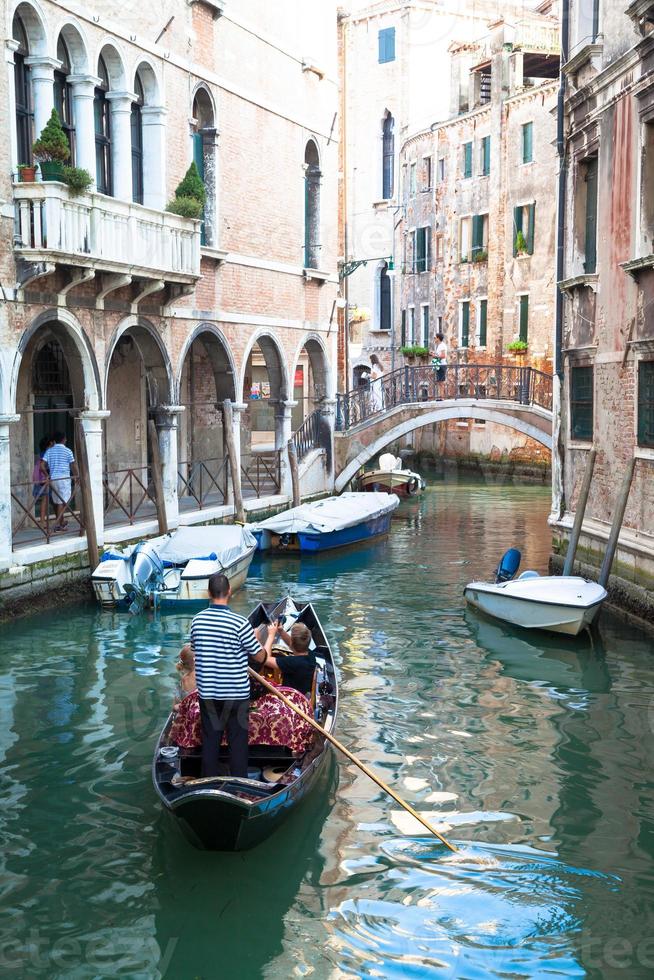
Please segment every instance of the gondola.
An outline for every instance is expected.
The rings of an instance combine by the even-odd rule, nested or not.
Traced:
[[[226,746],[221,749],[221,764],[226,774],[201,783],[201,749],[178,749],[170,743],[169,733],[174,718],[171,713],[165,724],[155,750],[152,771],[154,787],[165,808],[176,820],[183,833],[194,846],[207,850],[237,851],[251,848],[270,836],[313,787],[326,761],[331,746],[316,731],[306,751],[295,755],[285,746],[250,745],[248,770],[256,770],[256,778],[233,778],[228,775]],[[253,627],[280,619],[287,630],[295,622],[304,623],[311,631],[318,665],[311,698],[314,717],[327,732],[334,733],[338,699],[337,681],[331,650],[312,604],[296,605],[289,596],[277,603],[259,603],[248,618]]]

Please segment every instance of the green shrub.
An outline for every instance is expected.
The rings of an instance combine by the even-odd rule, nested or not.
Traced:
[[[38,138],[34,143],[32,149],[35,158],[40,161],[64,162],[70,158],[70,148],[57,111],[53,108],[49,119]]]
[[[478,263],[487,261],[488,257],[488,253],[486,249],[478,249],[473,251],[472,256],[472,263]]]
[[[406,356],[427,356],[429,353],[428,348],[418,345],[410,345],[408,346],[404,346],[400,348],[401,353]]]
[[[528,249],[526,240],[522,231],[518,230],[515,241],[515,250],[517,254],[522,254],[527,253]]]
[[[526,341],[519,339],[517,339],[507,345],[507,349],[512,352],[517,353],[525,352],[528,348],[528,345]]]
[[[63,170],[63,177],[64,181],[69,187],[72,194],[82,194],[92,185],[93,179],[91,175],[86,169],[77,167],[65,166]]]
[[[194,161],[193,161],[189,167],[184,177],[175,190],[175,198],[191,198],[199,202],[204,207],[206,200],[206,192],[204,184]]]
[[[168,203],[166,211],[188,218],[197,219],[202,219],[203,210],[203,206],[201,202],[194,197],[186,196],[177,196]]]

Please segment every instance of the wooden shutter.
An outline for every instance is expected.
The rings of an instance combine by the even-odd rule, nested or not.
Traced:
[[[519,332],[519,339],[527,343],[528,339],[529,297],[528,295],[520,295],[520,309]]]
[[[480,302],[479,327],[479,346],[484,347],[487,345],[487,300],[483,298]]]
[[[533,161],[533,124],[530,122],[523,125],[523,163],[527,163]]]
[[[528,205],[528,230],[526,240],[528,253],[533,255],[534,247],[534,233],[535,211],[535,202]]]
[[[593,413],[593,366],[579,366],[571,368],[570,381],[570,433],[572,438],[587,441],[592,441],[594,424]]]
[[[513,226],[513,255],[517,256],[517,249],[516,244],[518,232],[522,230],[522,218],[523,210],[521,205],[517,207],[514,207]]]
[[[472,176],[472,144],[473,143],[469,142],[464,145],[464,177],[468,178]]]
[[[479,251],[483,250],[483,235],[484,215],[474,215],[472,219],[472,257],[474,258]]]
[[[470,305],[469,301],[462,302],[461,315],[461,346],[467,348],[469,345],[469,323]]]
[[[592,158],[587,162],[586,175],[586,215],[585,238],[585,253],[584,270],[587,274],[596,272],[597,227],[598,179],[598,163],[597,158]]]
[[[406,346],[406,311],[404,308],[401,312],[401,346]]]
[[[425,248],[426,243],[425,238],[425,228],[418,228],[416,232],[416,250],[415,271],[419,273],[425,271],[425,261],[426,257]]]
[[[483,175],[488,175],[490,172],[490,136],[488,136],[483,139]]]

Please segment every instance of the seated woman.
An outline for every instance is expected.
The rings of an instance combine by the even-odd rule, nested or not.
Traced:
[[[189,643],[181,649],[176,667],[180,675],[180,698],[176,698],[173,708],[175,716],[169,733],[171,742],[182,748],[195,748],[202,744],[201,720],[198,693],[196,684],[194,655]]]

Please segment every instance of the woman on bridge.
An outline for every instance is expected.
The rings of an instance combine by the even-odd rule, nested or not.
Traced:
[[[383,366],[377,355],[373,353],[370,357],[371,365],[371,369],[369,374],[370,386],[370,404],[371,414],[383,410],[383,394],[382,379],[384,371]]]

